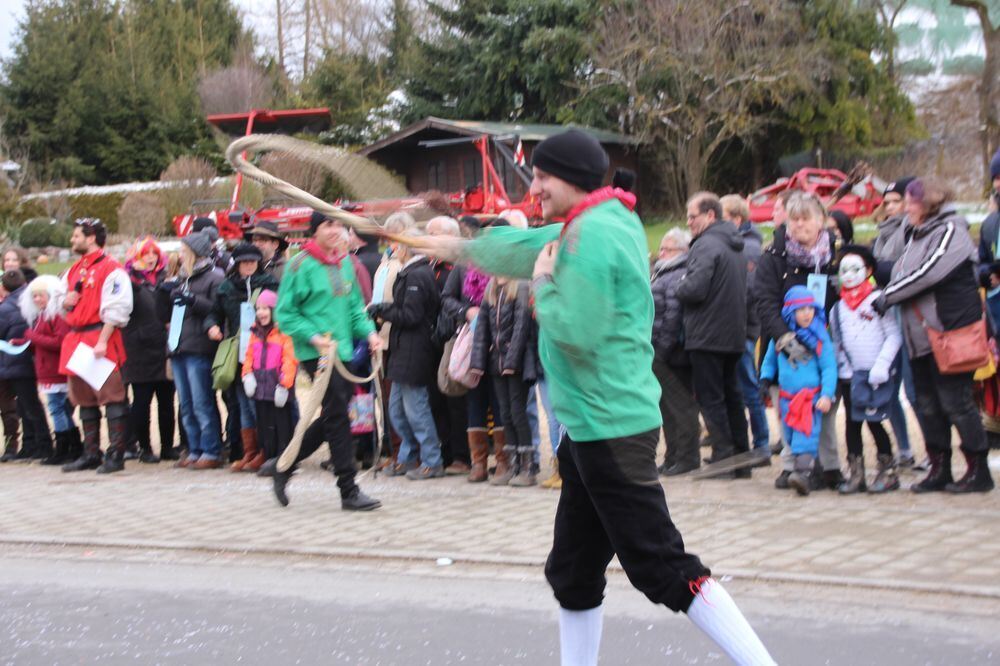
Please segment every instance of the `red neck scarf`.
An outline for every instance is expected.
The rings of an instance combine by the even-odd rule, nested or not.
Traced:
[[[301,249],[319,262],[324,265],[337,265],[344,258],[345,254],[329,254],[324,250],[313,240],[309,240],[303,245]]]
[[[609,186],[598,189],[586,195],[583,200],[572,209],[566,217],[563,229],[561,233],[561,237],[565,235],[570,225],[574,220],[578,216],[590,208],[601,204],[612,199],[617,199],[630,210],[634,210],[637,200],[634,194],[618,188],[613,188]]]
[[[849,309],[856,310],[872,292],[874,288],[870,280],[866,280],[852,290],[845,287],[841,287],[840,296],[841,300],[846,304]]]

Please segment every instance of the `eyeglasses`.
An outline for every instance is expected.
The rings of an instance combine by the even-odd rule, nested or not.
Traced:
[[[704,212],[698,212],[700,213],[692,214],[687,214],[687,220],[693,220],[705,214]]]

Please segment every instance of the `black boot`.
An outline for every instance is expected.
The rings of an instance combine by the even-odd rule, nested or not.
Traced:
[[[969,453],[963,449],[963,454],[967,462],[967,472],[959,481],[946,485],[945,490],[951,493],[957,493],[988,492],[994,488],[994,483],[988,465],[988,452]]]
[[[793,489],[801,496],[809,495],[811,487],[810,478],[813,474],[814,466],[814,457],[810,454],[796,454],[794,457],[794,469],[788,479],[789,486]]]
[[[79,428],[74,426],[71,430],[66,431],[66,435],[68,444],[67,458],[67,462],[71,462],[80,457],[83,453],[83,442]]]
[[[62,472],[73,472],[96,469],[101,466],[102,462],[100,444],[100,419],[89,419],[83,421],[84,442],[82,454],[73,462],[62,466]]]
[[[70,431],[55,432],[55,453],[41,461],[41,465],[61,465],[71,461],[69,453],[70,439]]]
[[[910,487],[911,491],[917,493],[943,491],[947,485],[953,482],[951,467],[952,450],[942,451],[929,451],[928,456],[931,468],[926,478]]]
[[[286,487],[297,468],[297,465],[293,465],[289,470],[282,472],[278,471],[276,466],[272,477],[273,483],[273,491],[277,500],[283,507],[287,507],[289,503],[289,499],[286,492]]]
[[[127,446],[126,441],[128,436],[127,417],[108,418],[109,446],[103,463],[97,470],[97,474],[108,474],[124,470],[125,453]]]
[[[359,487],[356,486],[345,495],[342,495],[342,510],[347,511],[370,511],[381,507],[381,502],[366,495]]]
[[[776,489],[789,489],[789,478],[792,472],[788,470],[783,470],[775,480],[774,485]]]

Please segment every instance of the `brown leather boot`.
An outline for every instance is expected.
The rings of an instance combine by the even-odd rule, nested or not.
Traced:
[[[490,484],[499,486],[508,485],[515,472],[511,464],[510,456],[512,452],[506,449],[506,438],[503,428],[494,428],[493,434],[494,448],[494,454],[496,461],[496,468],[493,476],[490,480]]]
[[[240,429],[241,439],[244,455],[240,460],[233,462],[230,468],[231,472],[250,471],[256,471],[264,461],[262,459],[256,468],[250,469],[250,465],[260,454],[257,442],[257,434],[255,428],[244,428]]]
[[[485,482],[488,478],[488,473],[487,466],[489,451],[487,435],[486,431],[481,429],[469,429],[467,433],[472,465],[467,478],[468,482],[472,483]]]

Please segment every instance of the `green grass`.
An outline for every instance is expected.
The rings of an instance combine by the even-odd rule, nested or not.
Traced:
[[[43,264],[39,263],[35,265],[35,269],[39,274],[56,275],[60,274],[71,266],[73,262],[50,262]]]

